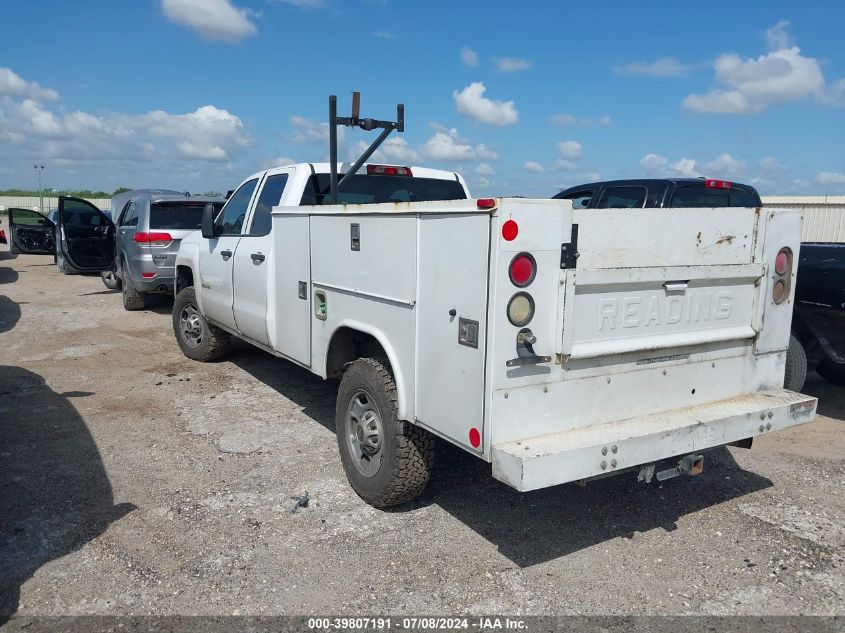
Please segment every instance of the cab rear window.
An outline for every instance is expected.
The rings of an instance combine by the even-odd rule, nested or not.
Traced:
[[[455,180],[446,180],[427,178],[400,176],[362,175],[355,174],[338,193],[338,201],[342,204],[368,204],[398,202],[437,201],[466,199],[466,194],[461,184]],[[329,174],[316,174],[309,178],[301,201],[301,205],[322,205],[331,203],[329,193]]]
[[[175,202],[162,202],[152,204],[150,208],[149,229],[179,229],[194,230],[201,226],[204,203],[200,202],[191,203]],[[217,210],[222,207],[222,203],[215,206]]]
[[[758,207],[762,205],[758,195],[754,193],[738,188],[725,189],[715,188],[709,188],[703,186],[685,187],[676,189],[668,206],[673,208],[718,207]]]

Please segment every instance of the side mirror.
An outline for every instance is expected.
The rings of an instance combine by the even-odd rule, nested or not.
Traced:
[[[214,218],[215,212],[213,203],[206,203],[203,209],[201,228],[202,237],[206,239],[212,239],[215,237],[214,230]]]

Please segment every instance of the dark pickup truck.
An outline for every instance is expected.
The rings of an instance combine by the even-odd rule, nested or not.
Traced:
[[[572,200],[573,208],[629,208],[758,207],[763,205],[757,190],[750,186],[722,180],[695,178],[678,178],[676,179],[636,179],[607,181],[588,183],[566,189],[553,196],[554,199],[565,199]]]

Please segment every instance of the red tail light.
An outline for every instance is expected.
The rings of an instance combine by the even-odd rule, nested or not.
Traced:
[[[379,175],[402,176],[412,177],[413,175],[410,167],[405,167],[382,165],[375,165],[371,164],[367,166],[367,175]]]
[[[5,244],[7,243],[7,239],[5,231],[6,230],[0,229],[0,242],[1,244]]]
[[[784,246],[778,253],[775,259],[772,292],[772,299],[775,304],[780,304],[788,299],[791,286],[791,278],[793,254],[790,248]]]
[[[141,274],[142,278],[148,279],[152,279],[156,276],[156,272],[142,272]]]
[[[139,244],[146,244],[152,246],[165,246],[172,242],[172,237],[169,233],[163,232],[152,232],[136,231],[134,235],[134,240]]]
[[[512,259],[509,270],[510,281],[516,286],[521,288],[530,285],[534,279],[536,274],[536,261],[529,253],[519,253]]]
[[[707,179],[705,182],[705,186],[708,188],[712,188],[731,189],[732,183],[728,181]]]
[[[484,199],[477,199],[477,209],[482,210],[487,210],[495,208],[496,204],[496,200],[492,198],[486,198]]]

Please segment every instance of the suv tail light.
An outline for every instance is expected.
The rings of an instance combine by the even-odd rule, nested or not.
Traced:
[[[536,273],[536,260],[528,253],[523,252],[518,254],[512,259],[509,269],[509,274],[511,282],[516,286],[522,288],[531,284],[535,277]]]
[[[412,177],[413,175],[410,167],[406,167],[382,165],[375,165],[371,164],[367,166],[367,175],[379,175],[402,176]]]
[[[134,235],[134,240],[139,244],[146,244],[150,246],[166,246],[172,242],[172,237],[169,233],[163,232],[152,232],[136,231]]]
[[[790,248],[784,247],[778,253],[775,259],[772,292],[772,299],[775,304],[782,304],[789,296],[791,285],[793,255]]]

